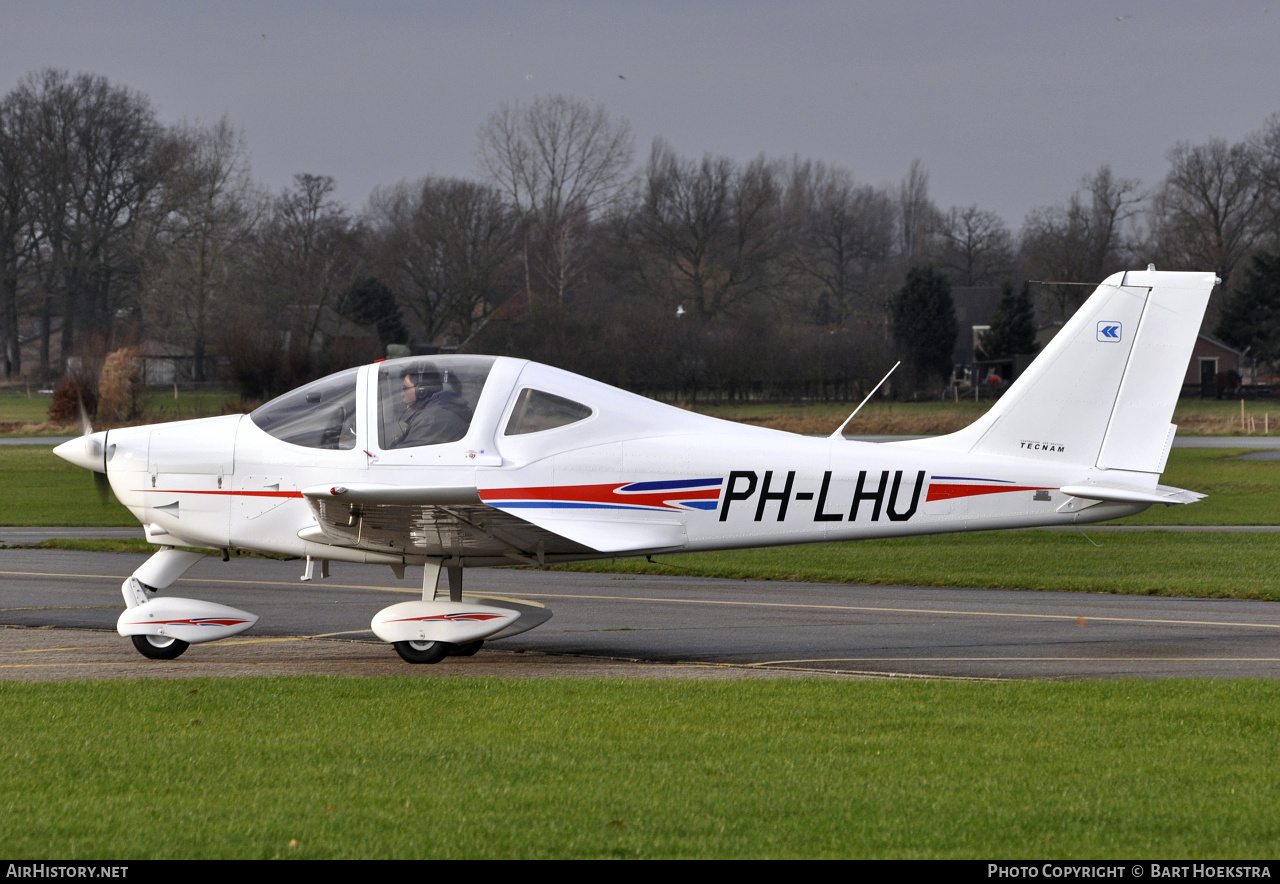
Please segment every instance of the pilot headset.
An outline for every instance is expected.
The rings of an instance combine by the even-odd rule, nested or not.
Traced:
[[[415,391],[415,399],[420,402],[429,398],[440,390],[431,390],[426,384],[428,369],[424,367],[417,367],[408,374],[413,380]],[[441,383],[441,390],[447,389],[452,375],[447,369],[440,373]],[[434,369],[430,369],[431,373],[436,373]]]

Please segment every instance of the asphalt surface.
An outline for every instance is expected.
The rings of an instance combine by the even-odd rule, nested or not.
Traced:
[[[376,610],[420,593],[414,568],[401,583],[386,568],[333,563],[330,581],[301,583],[301,563],[251,558],[206,559],[166,592],[228,604],[262,616],[255,629],[230,641],[192,647],[180,660],[162,663],[142,660],[113,629],[123,605],[118,585],[145,557],[140,555],[11,549],[0,552],[0,624],[16,628],[0,630],[0,679],[34,679],[328,672],[430,676],[493,674],[526,677],[557,675],[724,677],[866,676],[1059,679],[1197,677],[1280,677],[1280,605],[1265,602],[1021,591],[816,584],[499,569],[468,570],[467,596],[517,598],[544,604],[556,613],[549,622],[523,635],[490,643],[473,658],[451,658],[435,666],[408,666],[367,630]]]

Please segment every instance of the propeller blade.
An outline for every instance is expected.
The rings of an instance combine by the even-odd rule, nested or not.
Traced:
[[[82,435],[90,435],[93,431],[87,412],[84,405],[83,397],[78,394],[78,410]]]
[[[95,489],[100,501],[104,506],[109,503],[111,490],[108,476],[104,473],[92,472]]]

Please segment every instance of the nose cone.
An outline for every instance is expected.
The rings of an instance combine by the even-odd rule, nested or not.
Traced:
[[[105,451],[107,431],[89,434],[63,443],[53,449],[54,454],[75,465],[99,473],[105,473]]]

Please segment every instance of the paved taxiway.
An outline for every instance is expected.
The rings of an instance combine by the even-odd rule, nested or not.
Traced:
[[[436,667],[408,667],[367,631],[376,609],[418,595],[416,568],[400,583],[387,568],[333,564],[331,580],[307,584],[299,581],[300,563],[251,558],[208,559],[196,565],[169,593],[229,604],[261,615],[257,628],[231,642],[194,647],[172,664],[143,661],[112,629],[122,606],[119,584],[145,557],[140,555],[9,549],[0,553],[0,624],[54,629],[6,629],[0,644],[0,678],[96,677],[104,672],[81,668],[89,660],[107,659],[111,673],[204,674],[202,666],[216,660],[225,674],[243,671],[492,673],[519,661],[538,670],[511,674],[576,674],[588,660],[609,667],[598,674],[655,674],[674,669],[714,672],[810,672],[975,678],[1280,677],[1280,605],[1263,602],[996,590],[816,584],[497,569],[468,570],[467,594],[528,599],[553,609],[555,618],[533,631],[491,644],[473,659],[452,659]],[[290,638],[322,636],[331,640],[302,642]],[[268,664],[286,660],[283,671]]]

